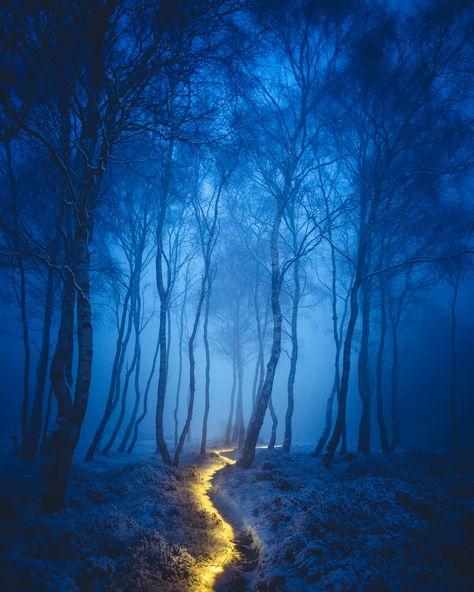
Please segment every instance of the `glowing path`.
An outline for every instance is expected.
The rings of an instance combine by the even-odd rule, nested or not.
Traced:
[[[194,486],[194,492],[200,506],[207,512],[214,516],[219,521],[220,525],[217,536],[219,549],[217,553],[213,556],[211,563],[202,566],[201,571],[203,582],[200,592],[212,591],[217,576],[224,571],[224,566],[229,563],[235,561],[239,554],[234,541],[234,530],[230,524],[226,521],[211,500],[209,493],[212,486],[212,480],[215,474],[227,465],[235,464],[235,461],[222,454],[233,452],[233,450],[212,450],[219,456],[214,460],[200,470],[201,482]]]

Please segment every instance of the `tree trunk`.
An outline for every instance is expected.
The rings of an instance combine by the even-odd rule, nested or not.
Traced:
[[[325,421],[325,425],[321,436],[315,448],[313,455],[318,457],[322,453],[329,437],[331,431],[332,425],[332,413],[334,402],[338,389],[338,380],[335,375],[333,382],[333,384],[330,395],[328,398],[326,405]]]
[[[139,427],[142,422],[145,418],[147,414],[148,410],[148,399],[150,387],[152,382],[155,371],[159,350],[159,342],[157,339],[157,344],[155,350],[151,367],[144,393],[144,402],[143,411],[135,423],[132,440],[126,452],[130,454],[133,450],[137,440]]]
[[[383,398],[383,360],[385,344],[387,324],[387,318],[385,296],[385,286],[384,281],[382,278],[380,292],[381,299],[380,303],[381,319],[379,345],[377,357],[377,369],[376,392],[377,414],[377,418],[380,437],[382,450],[385,453],[389,451],[389,445],[386,426],[384,417]]]
[[[137,286],[136,293],[136,304],[134,314],[135,336],[136,334],[135,347],[135,355],[136,359],[134,379],[135,398],[131,416],[119,447],[119,452],[124,452],[136,421],[141,398],[140,383],[141,357],[141,334],[140,330],[141,304],[141,296],[139,286]]]
[[[45,463],[43,471],[46,487],[44,498],[44,506],[47,511],[55,511],[63,507],[65,500],[65,490],[75,448],[77,444],[88,401],[91,377],[93,346],[92,313],[90,298],[90,269],[89,234],[87,214],[83,214],[77,222],[74,245],[77,250],[77,267],[74,281],[67,276],[73,290],[65,288],[65,317],[67,321],[61,328],[66,334],[59,337],[54,359],[52,363],[51,377],[54,391],[58,401],[58,415],[56,424],[45,446]],[[64,372],[69,341],[72,340],[72,334],[75,287],[77,291],[77,303],[76,307],[78,352],[77,361],[77,377],[73,402]]]
[[[343,431],[342,429],[341,440],[341,444],[340,451],[339,451],[341,455],[345,455],[347,452],[347,425],[346,420],[344,417]]]
[[[332,282],[332,290],[331,295],[333,330],[333,337],[335,345],[334,377],[332,389],[327,401],[325,419],[325,426],[322,434],[315,448],[314,455],[321,455],[330,435],[332,427],[332,417],[335,397],[339,395],[340,383],[340,365],[341,343],[342,333],[347,313],[348,303],[348,295],[345,299],[344,310],[340,327],[339,327],[337,303],[337,278],[336,255],[334,247],[331,241]],[[332,241],[332,234],[331,227],[329,224],[329,237]],[[329,208],[327,205],[326,210],[327,216],[329,217]]]
[[[29,336],[29,330],[27,314],[26,291],[26,282],[24,266],[21,258],[19,258],[18,263],[20,278],[20,304],[23,350],[24,350],[23,371],[23,389],[22,412],[22,433],[21,456],[27,459],[28,427],[29,398],[30,388],[30,373],[31,351]]]
[[[181,309],[180,313],[179,330],[178,355],[179,359],[178,373],[176,393],[174,413],[173,412],[174,422],[174,449],[176,450],[178,443],[178,417],[180,401],[180,397],[183,365],[183,354],[182,350],[183,346],[183,339],[185,315],[185,310],[187,298],[188,282],[188,274],[187,272],[185,282],[185,287]]]
[[[252,411],[253,409],[256,401],[257,391],[259,381],[260,371],[260,356],[258,352],[257,355],[257,359],[256,357],[255,367],[252,384]]]
[[[156,449],[165,464],[171,465],[171,457],[164,436],[164,406],[166,395],[168,376],[167,326],[171,281],[171,273],[169,264],[163,265],[164,253],[163,236],[167,214],[169,194],[171,170],[174,146],[174,139],[168,143],[164,175],[163,190],[160,196],[158,219],[156,233],[157,252],[156,257],[156,280],[160,303],[159,343],[160,353],[160,358],[155,422],[156,432]]]
[[[100,445],[105,429],[110,419],[118,404],[120,390],[119,381],[132,328],[132,322],[133,318],[129,306],[133,288],[135,270],[131,267],[130,272],[129,285],[124,299],[118,334],[116,342],[115,352],[108,395],[103,416],[92,440],[85,457],[86,462],[92,461],[96,450]]]
[[[234,413],[235,397],[235,393],[237,386],[237,373],[235,355],[235,346],[233,347],[232,368],[232,382],[229,414],[226,429],[225,441],[225,445],[228,446],[232,444],[231,437],[232,429]]]
[[[301,293],[299,271],[299,259],[296,259],[293,269],[294,288],[293,299],[291,325],[291,339],[292,347],[290,359],[290,367],[287,387],[288,397],[288,402],[285,420],[285,428],[283,444],[283,452],[287,453],[290,451],[292,439],[292,419],[294,408],[294,387],[298,357],[298,312]],[[296,243],[294,247],[296,253]]]
[[[44,423],[39,451],[40,456],[43,457],[44,449],[48,434],[52,405],[52,394],[53,392],[51,384],[48,391],[47,404]]]
[[[457,268],[453,284],[453,295],[451,303],[451,323],[450,334],[451,356],[451,376],[449,394],[450,422],[450,442],[451,454],[454,457],[458,449],[458,434],[457,423],[456,400],[457,376],[457,352],[456,343],[457,325],[456,310],[461,274],[459,267]]]
[[[199,325],[202,308],[205,296],[209,270],[208,267],[208,262],[206,262],[206,268],[201,286],[199,299],[194,322],[193,327],[188,344],[189,368],[190,373],[189,386],[189,391],[188,408],[185,423],[178,442],[178,446],[175,452],[173,462],[174,466],[178,466],[180,457],[183,449],[185,440],[191,425],[194,403],[196,385],[195,374],[195,358],[194,353],[195,341]]]
[[[260,316],[260,309],[258,289],[259,285],[257,280],[257,284],[253,292],[253,299],[257,331],[257,343],[258,349],[252,391],[252,411],[255,406],[256,401],[260,391],[263,380],[264,368],[264,341],[261,321]],[[265,317],[265,326],[267,321],[267,311]],[[257,274],[258,272],[258,266],[257,268]]]
[[[206,364],[205,369],[205,402],[201,443],[200,454],[203,455],[206,453],[207,436],[207,429],[210,401],[210,362],[211,364],[208,333],[209,313],[211,284],[211,280],[209,279],[208,281],[205,306],[205,310],[203,332],[203,339],[204,343]]]
[[[168,448],[164,438],[164,424],[163,420],[168,370],[167,347],[167,332],[166,328],[167,316],[167,310],[168,302],[166,297],[160,302],[160,315],[159,338],[160,357],[156,412],[156,447],[162,458],[164,464],[171,464],[171,459]]]
[[[369,344],[370,322],[370,286],[366,280],[362,284],[362,329],[360,351],[358,361],[358,383],[359,393],[362,403],[362,409],[359,427],[358,451],[364,453],[370,453],[371,421],[371,390],[369,372],[369,354],[368,350]]]
[[[276,439],[278,424],[278,418],[274,409],[272,397],[271,395],[268,402],[268,406],[272,422],[270,440],[269,438],[268,449],[274,449],[276,443]]]
[[[392,434],[392,438],[390,446],[392,450],[396,449],[400,444],[400,425],[399,412],[398,389],[398,364],[399,358],[398,319],[394,322],[392,322],[392,356],[391,379],[391,412]]]
[[[53,270],[49,268],[48,272],[44,310],[42,340],[37,367],[37,376],[34,400],[30,420],[27,443],[25,454],[29,460],[35,460],[41,434],[42,424],[43,403],[50,352],[50,342],[51,328],[54,306],[54,283],[55,279]]]
[[[271,298],[273,322],[273,335],[271,352],[263,385],[250,419],[244,444],[241,455],[237,463],[244,468],[249,468],[253,463],[255,456],[255,449],[264,419],[269,400],[272,393],[274,378],[281,351],[282,325],[282,317],[280,301],[281,280],[278,245],[279,232],[284,209],[281,204],[277,204],[271,235],[271,264],[272,268],[271,289]]]
[[[131,377],[136,367],[140,349],[140,334],[139,330],[140,308],[139,298],[137,298],[137,291],[134,289],[135,293],[132,298],[130,315],[134,320],[134,326],[135,338],[134,347],[131,364],[127,369],[121,396],[121,402],[119,415],[115,426],[109,439],[102,452],[105,456],[109,453],[117,437],[125,417],[128,389]]]
[[[245,429],[243,411],[243,370],[242,349],[240,309],[240,302],[239,300],[236,313],[236,325],[237,329],[236,334],[236,342],[235,346],[236,352],[237,388],[237,394],[235,420],[233,435],[232,439],[237,445],[239,449],[242,445],[245,434]]]
[[[358,293],[360,285],[360,281],[357,276],[352,286],[350,296],[350,308],[349,319],[344,343],[343,354],[341,383],[338,401],[338,411],[334,428],[328,444],[327,450],[323,458],[326,466],[330,466],[341,437],[345,428],[345,416],[351,364],[352,342],[358,315]]]

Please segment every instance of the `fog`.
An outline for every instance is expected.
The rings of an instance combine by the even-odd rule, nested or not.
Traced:
[[[21,561],[32,562],[25,532],[64,528],[64,539],[73,540],[62,517],[55,527],[43,516],[86,507],[100,526],[95,534],[80,528],[84,540],[68,553],[77,561],[79,548],[87,549],[90,565],[73,568],[71,589],[129,589],[142,580],[144,592],[166,582],[170,590],[319,590],[346,589],[421,589],[407,562],[420,563],[433,582],[442,536],[432,531],[435,498],[419,499],[445,487],[445,518],[452,528],[456,558],[444,570],[447,589],[461,583],[466,520],[460,515],[474,451],[474,232],[472,90],[473,4],[460,1],[247,0],[117,0],[39,2],[8,0],[0,5],[0,354],[2,365],[0,444],[6,481],[5,516],[15,507],[15,520],[9,525],[10,589],[43,589],[51,568],[62,574],[65,559],[46,550],[35,583],[23,581]],[[437,550],[429,558],[402,555],[406,546],[396,544],[398,565],[389,577],[379,561],[385,542],[374,544],[372,559],[362,557],[354,540],[388,530],[394,546],[397,532],[387,507],[399,518],[403,541],[411,541],[409,511],[422,521],[413,547],[432,539]],[[127,539],[99,544],[109,513],[117,523],[132,521],[138,531]],[[131,492],[140,485],[148,490],[143,517]],[[291,517],[300,522],[297,534],[274,535]],[[160,510],[152,504],[158,490],[168,493]],[[127,555],[121,564],[109,550],[118,548]],[[366,561],[379,569],[370,581]],[[26,491],[17,498],[13,492],[21,481]],[[358,517],[371,516],[374,532]],[[370,512],[359,506],[370,498]],[[222,523],[223,541],[214,531]],[[354,522],[350,534],[341,525]]]

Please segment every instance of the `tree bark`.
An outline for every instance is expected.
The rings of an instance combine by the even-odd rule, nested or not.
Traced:
[[[458,264],[453,283],[453,294],[451,304],[451,317],[450,338],[451,360],[451,374],[449,394],[450,422],[450,442],[451,454],[454,457],[458,450],[458,435],[457,420],[456,399],[457,377],[457,349],[456,345],[457,337],[457,322],[456,311],[458,295],[461,278],[461,272]]]
[[[144,394],[144,404],[142,413],[135,422],[132,440],[127,450],[127,453],[131,453],[133,450],[137,440],[139,427],[142,422],[145,418],[147,414],[148,410],[148,399],[150,387],[154,376],[159,350],[159,341],[157,341],[154,355]]]
[[[392,356],[391,379],[391,412],[392,434],[392,438],[390,446],[392,450],[396,449],[400,444],[400,425],[399,412],[398,389],[398,372],[399,350],[398,327],[398,322],[392,322]]]
[[[232,441],[231,440],[232,427],[233,423],[235,400],[235,393],[237,386],[237,373],[235,355],[235,345],[233,345],[232,370],[232,382],[229,414],[226,428],[225,443],[226,446],[231,445]]]
[[[23,389],[22,412],[22,433],[21,456],[27,459],[28,427],[29,397],[30,391],[30,377],[31,349],[29,335],[29,329],[27,312],[26,291],[26,282],[25,271],[22,259],[18,258],[18,266],[20,278],[20,306],[22,333],[22,339],[24,355],[23,366]]]
[[[288,398],[288,402],[285,420],[285,428],[283,444],[283,452],[287,453],[290,451],[292,440],[292,419],[294,408],[294,388],[298,358],[298,315],[301,292],[299,272],[299,259],[296,259],[293,268],[293,274],[294,286],[291,323],[291,340],[292,346],[290,360],[290,367],[287,386]],[[296,253],[296,244],[294,244],[294,249]]]
[[[131,377],[135,370],[140,350],[140,333],[139,329],[140,307],[139,298],[137,298],[137,290],[134,289],[135,294],[132,298],[131,305],[131,309],[130,313],[133,320],[135,337],[131,364],[126,371],[124,384],[122,389],[120,411],[115,426],[109,439],[102,451],[102,454],[107,455],[110,451],[117,437],[125,417],[128,389]]]
[[[239,448],[241,447],[245,436],[245,429],[243,411],[243,370],[242,347],[240,301],[239,299],[236,314],[236,341],[235,345],[236,355],[237,385],[237,394],[235,414],[235,420],[233,434],[232,438]]]
[[[268,449],[274,449],[276,444],[276,440],[278,424],[278,417],[274,409],[272,396],[270,396],[268,403],[268,407],[270,414],[272,422],[271,431],[270,437],[268,445]]]
[[[44,422],[42,433],[41,442],[39,450],[40,457],[43,456],[45,444],[47,439],[51,414],[52,404],[52,396],[53,392],[52,390],[52,386],[50,385],[48,392],[47,400],[47,404]]]
[[[344,342],[342,368],[341,384],[338,401],[338,411],[334,428],[325,454],[323,459],[326,466],[330,466],[342,434],[345,429],[346,417],[345,416],[351,364],[352,342],[358,315],[358,295],[360,284],[360,279],[356,276],[351,289],[350,296],[350,309],[348,325]]]
[[[387,321],[385,283],[382,277],[380,291],[380,303],[381,321],[378,352],[377,355],[377,367],[376,376],[377,374],[376,387],[377,419],[382,451],[385,453],[389,451],[389,445],[385,420],[384,416],[383,399],[383,361],[385,345],[387,325]]]
[[[168,207],[169,189],[172,157],[173,155],[174,143],[172,139],[168,145],[165,167],[163,189],[159,203],[159,210],[156,234],[157,249],[156,260],[156,281],[160,302],[159,344],[160,356],[155,423],[156,431],[156,449],[165,464],[171,465],[171,457],[164,436],[164,406],[166,395],[168,376],[167,326],[170,292],[170,271],[169,264],[165,264],[166,272],[163,265],[164,252],[163,237]]]
[[[202,455],[206,454],[207,436],[207,429],[210,401],[210,366],[211,362],[210,353],[208,333],[209,313],[210,302],[211,282],[210,277],[208,281],[205,305],[205,310],[203,328],[203,337],[205,352],[205,400],[201,442],[200,453]]]
[[[179,325],[178,355],[179,359],[177,384],[176,393],[174,413],[173,412],[174,422],[174,449],[176,450],[178,443],[178,417],[179,409],[182,378],[183,364],[183,338],[185,318],[185,310],[187,298],[188,282],[188,274],[187,272],[185,282],[185,288],[181,307]]]
[[[189,369],[190,373],[189,386],[188,410],[184,426],[178,441],[178,446],[175,452],[173,462],[174,466],[178,466],[180,457],[183,449],[185,440],[191,424],[193,412],[196,385],[195,374],[195,358],[194,353],[195,341],[199,324],[206,291],[206,286],[208,279],[208,263],[205,263],[206,267],[201,285],[200,294],[192,331],[188,343]]]
[[[54,273],[52,269],[48,269],[48,273],[44,309],[42,340],[37,367],[37,376],[35,394],[30,419],[25,456],[30,460],[35,460],[41,434],[44,392],[45,391],[47,372],[49,362],[51,326],[54,307]]]
[[[362,405],[361,417],[359,427],[358,451],[364,453],[370,453],[371,421],[371,389],[369,371],[369,353],[370,315],[370,286],[368,282],[364,281],[361,288],[362,298],[362,328],[360,350],[358,361],[358,387]]]
[[[136,293],[136,305],[134,314],[135,336],[136,334],[135,347],[135,354],[136,358],[134,380],[134,384],[135,398],[131,416],[119,447],[119,452],[124,452],[131,435],[137,416],[141,398],[140,383],[141,359],[141,332],[140,327],[141,305],[141,296],[139,286],[137,286]]]
[[[167,346],[167,332],[166,328],[167,316],[167,307],[168,305],[167,298],[162,298],[160,305],[159,345],[160,352],[159,356],[160,360],[156,411],[156,447],[162,458],[165,464],[171,464],[171,458],[169,452],[168,447],[164,438],[164,426],[163,421],[168,369]]]
[[[124,300],[117,339],[110,383],[108,395],[104,413],[86,454],[85,459],[86,463],[92,461],[96,450],[100,445],[105,429],[112,416],[119,402],[120,392],[120,376],[125,358],[125,354],[131,333],[132,327],[132,315],[129,309],[129,304],[133,289],[135,270],[131,267],[130,274],[129,285]]]
[[[333,337],[335,345],[334,374],[333,386],[326,405],[325,424],[323,432],[315,448],[314,455],[321,455],[328,440],[331,432],[334,401],[339,395],[340,385],[340,357],[341,351],[342,333],[347,313],[348,305],[348,294],[345,299],[344,309],[340,326],[339,325],[337,302],[337,278],[336,255],[335,249],[331,241],[331,255],[332,275],[331,296],[333,331]],[[332,242],[332,234],[331,225],[329,225],[329,237]],[[327,216],[329,217],[329,208],[327,205],[326,210]],[[345,429],[342,436],[345,443]]]
[[[47,511],[55,511],[63,507],[65,500],[65,491],[70,468],[87,406],[91,377],[93,346],[92,313],[90,298],[90,258],[89,243],[90,239],[87,214],[83,214],[78,218],[74,241],[77,257],[77,266],[74,281],[68,272],[68,282],[70,286],[64,288],[66,294],[65,303],[65,323],[61,328],[64,334],[59,338],[52,364],[51,377],[54,391],[58,401],[58,415],[56,424],[45,446],[45,461],[42,472],[46,485],[44,500],[44,506]],[[77,293],[76,315],[77,321],[77,342],[78,346],[77,377],[73,401],[64,372],[69,343],[72,339],[72,334],[75,290]]]
[[[255,449],[264,419],[269,400],[271,396],[275,374],[281,351],[282,325],[282,317],[280,300],[281,282],[279,259],[278,241],[283,212],[283,204],[277,203],[272,229],[270,251],[271,249],[271,265],[272,269],[271,288],[271,298],[273,322],[273,334],[271,354],[267,367],[264,383],[251,416],[241,455],[237,463],[241,467],[248,468],[252,465],[255,457]]]

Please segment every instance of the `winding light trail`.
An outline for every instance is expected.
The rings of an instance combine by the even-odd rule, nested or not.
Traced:
[[[202,481],[194,486],[194,492],[198,501],[200,506],[207,512],[216,517],[221,524],[218,534],[218,542],[220,549],[212,558],[212,563],[204,565],[200,569],[203,583],[199,592],[208,592],[213,591],[216,577],[224,571],[224,566],[236,560],[239,555],[235,543],[234,529],[224,518],[213,503],[209,495],[212,485],[212,481],[215,474],[226,466],[237,462],[222,454],[234,452],[230,449],[228,450],[212,450],[217,456],[214,461],[211,460],[209,464],[201,469],[200,473]]]

